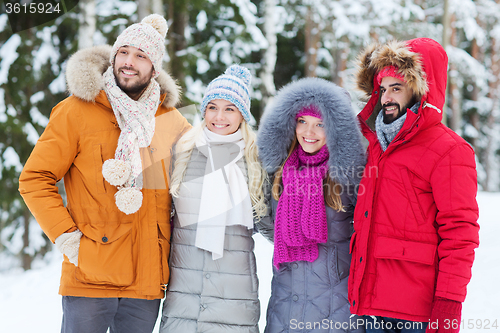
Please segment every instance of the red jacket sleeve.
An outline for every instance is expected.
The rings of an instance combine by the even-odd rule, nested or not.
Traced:
[[[440,240],[438,246],[438,272],[435,296],[462,302],[466,299],[466,287],[471,277],[471,270],[474,259],[474,249],[478,247],[479,243],[478,207],[476,199],[477,189],[477,178],[474,154],[473,149],[465,143],[453,147],[438,163],[431,177],[431,185],[438,212],[436,218],[436,227]]]

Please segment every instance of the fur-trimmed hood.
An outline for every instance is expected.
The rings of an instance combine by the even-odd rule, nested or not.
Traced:
[[[348,92],[331,82],[317,78],[305,78],[286,85],[278,92],[271,105],[267,107],[261,119],[257,140],[259,151],[259,156],[265,169],[272,175],[284,162],[288,155],[289,148],[295,138],[296,116],[302,108],[312,105],[316,106],[321,113],[325,127],[328,148],[330,155],[328,163],[331,177],[341,184],[358,184],[365,164],[365,156],[361,141],[361,134],[351,106],[351,101]]]
[[[422,62],[419,54],[410,50],[406,42],[396,41],[391,41],[384,45],[376,44],[372,44],[364,50],[358,58],[358,71],[356,77],[356,82],[358,89],[362,90],[368,97],[372,95],[375,84],[374,79],[378,72],[388,66],[396,66],[410,88],[420,97],[424,96],[428,92],[428,87]]]
[[[374,119],[380,110],[379,99],[379,86],[375,77],[380,70],[387,66],[396,66],[408,85],[419,98],[421,102],[419,113],[422,112],[428,124],[440,122],[442,118],[442,112],[445,100],[448,59],[445,51],[440,44],[430,38],[418,38],[408,41],[391,41],[384,44],[373,44],[367,47],[358,57],[355,78],[357,88],[363,92],[368,101],[367,107],[360,113],[360,117],[367,122],[368,126],[374,128]]]
[[[95,102],[96,97],[99,95],[104,86],[103,74],[111,64],[109,60],[112,47],[109,45],[101,45],[80,50],[73,54],[68,61],[66,69],[66,79],[69,93],[83,100],[90,102]],[[162,104],[166,107],[173,107],[179,102],[180,96],[180,88],[172,77],[162,69],[156,81],[160,84],[161,94],[166,94]]]

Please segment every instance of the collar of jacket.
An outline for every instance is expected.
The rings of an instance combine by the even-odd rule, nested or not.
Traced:
[[[109,59],[112,47],[109,45],[101,45],[79,50],[69,58],[66,68],[66,78],[69,95],[70,94],[88,102],[99,103],[111,108],[103,89],[104,85],[103,74],[110,65]],[[163,106],[170,108],[174,107],[179,102],[181,89],[170,75],[162,69],[157,79],[160,86],[161,97]]]

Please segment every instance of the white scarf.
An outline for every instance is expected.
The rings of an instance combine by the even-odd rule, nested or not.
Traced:
[[[120,190],[130,188],[136,188],[140,190],[142,187],[142,177],[138,177],[142,174],[142,163],[140,155],[140,148],[149,146],[153,138],[155,127],[155,117],[160,101],[160,85],[153,79],[137,101],[133,100],[122,90],[117,86],[112,66],[111,65],[103,75],[105,83],[104,89],[111,105],[121,131],[119,138],[114,160],[107,160],[103,166],[103,174],[106,180],[111,184],[118,187]],[[131,205],[129,204],[129,200],[117,200],[116,202],[119,209],[127,214],[133,213],[139,209],[142,203],[142,195],[140,201]],[[124,172],[126,168],[130,172]]]
[[[253,211],[247,182],[243,173],[237,163],[244,155],[245,144],[240,130],[230,135],[219,135],[205,128],[203,132],[197,139],[195,144],[199,151],[207,157],[207,163],[206,172],[203,178],[200,206],[197,221],[189,220],[182,214],[178,214],[181,227],[197,222],[195,246],[213,253],[211,259],[215,260],[223,257],[225,233],[225,227],[231,225],[243,225],[249,229],[253,229]],[[236,145],[239,149],[237,156],[229,162],[229,155],[231,148],[231,144]],[[181,195],[178,201],[183,200]]]

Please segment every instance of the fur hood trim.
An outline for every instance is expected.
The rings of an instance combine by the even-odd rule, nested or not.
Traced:
[[[361,134],[351,104],[351,100],[347,91],[331,82],[317,78],[305,78],[286,85],[278,92],[273,101],[266,109],[261,119],[257,140],[259,151],[259,156],[265,169],[271,174],[277,171],[287,158],[289,149],[295,138],[296,116],[303,107],[314,105],[318,108],[322,116],[327,138],[327,145],[330,155],[328,163],[330,176],[339,184],[359,184],[365,162],[365,155],[361,140]]]
[[[109,45],[101,45],[83,49],[78,51],[69,58],[66,69],[66,79],[69,93],[87,102],[95,102],[95,100],[104,86],[103,74],[111,64],[109,60],[112,47]],[[160,86],[161,94],[167,94],[162,104],[166,107],[174,107],[179,102],[181,89],[173,78],[166,71],[162,70],[156,79]]]
[[[410,88],[421,98],[429,91],[426,75],[424,70],[420,54],[412,51],[406,42],[396,41],[392,41],[382,45],[378,44],[373,44],[367,47],[360,55],[357,60],[356,86],[360,90],[364,92],[368,99],[376,88],[374,82],[376,74],[386,66],[395,66],[399,68],[399,72],[404,78]]]

